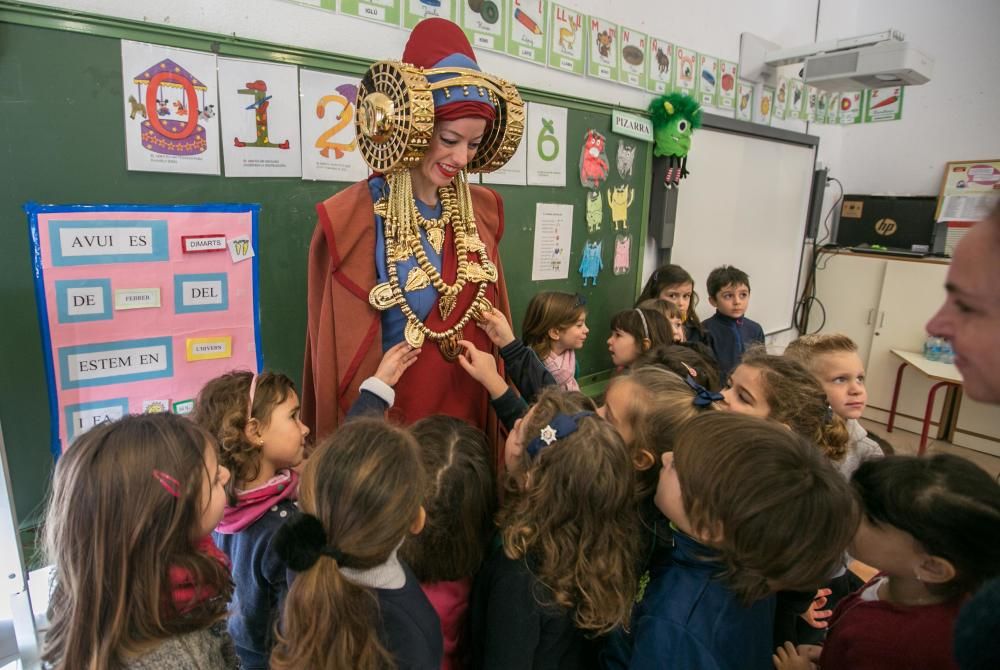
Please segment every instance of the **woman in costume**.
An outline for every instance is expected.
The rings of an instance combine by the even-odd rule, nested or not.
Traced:
[[[483,312],[495,309],[510,317],[498,247],[503,231],[503,202],[493,190],[469,184],[469,173],[492,171],[504,165],[516,149],[524,129],[524,105],[514,85],[481,72],[467,38],[458,26],[444,19],[425,19],[413,29],[401,61],[380,61],[366,72],[358,92],[357,134],[359,150],[376,174],[317,205],[319,220],[311,242],[308,275],[308,325],[303,378],[302,417],[318,440],[334,430],[359,394],[359,385],[374,372],[384,352],[404,340],[421,353],[396,384],[393,418],[407,424],[438,412],[460,418],[495,435],[495,421],[486,392],[454,362],[460,352],[459,339],[471,340],[480,350],[492,351],[490,340],[474,322]]]

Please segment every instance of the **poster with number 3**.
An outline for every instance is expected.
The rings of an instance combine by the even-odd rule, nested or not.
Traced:
[[[359,81],[357,77],[300,69],[299,76],[301,115],[302,178],[314,180],[355,182],[366,178],[370,172],[357,147],[355,131],[357,93]]]

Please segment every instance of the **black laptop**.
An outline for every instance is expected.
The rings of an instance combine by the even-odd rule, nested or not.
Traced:
[[[935,213],[937,198],[933,196],[902,196],[844,195],[836,238],[837,246],[850,248],[858,252],[892,255],[924,256],[934,252]]]

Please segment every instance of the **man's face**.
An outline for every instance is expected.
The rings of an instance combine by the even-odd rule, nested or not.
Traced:
[[[1000,405],[1000,221],[991,220],[978,223],[963,238],[956,249],[947,275],[946,288],[948,294],[945,302],[926,326],[928,333],[950,340],[955,353],[955,363],[963,377],[965,393],[974,400]]]

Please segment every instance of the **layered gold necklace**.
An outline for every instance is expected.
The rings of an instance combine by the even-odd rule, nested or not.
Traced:
[[[437,343],[447,360],[455,360],[461,351],[458,342],[459,336],[471,319],[479,319],[483,313],[491,311],[493,306],[485,296],[489,283],[497,282],[497,267],[489,260],[484,243],[478,238],[467,175],[462,170],[454,181],[438,191],[442,207],[441,216],[435,219],[425,219],[417,209],[409,170],[404,169],[388,174],[389,195],[375,202],[375,213],[382,216],[388,281],[375,286],[369,293],[369,302],[376,309],[383,311],[398,306],[407,320],[403,337],[413,348],[420,348],[427,338]],[[435,331],[426,326],[409,305],[405,293],[433,286],[439,295],[437,306],[442,319],[447,319],[454,311],[460,291],[470,282],[479,285],[474,300],[456,324],[444,331]],[[424,230],[429,243],[438,255],[442,253],[448,224],[452,227],[454,247],[458,266],[454,283],[448,284],[427,257],[419,231]],[[410,270],[402,287],[395,264],[414,256],[418,265]],[[477,254],[478,261],[469,261],[469,252]]]

